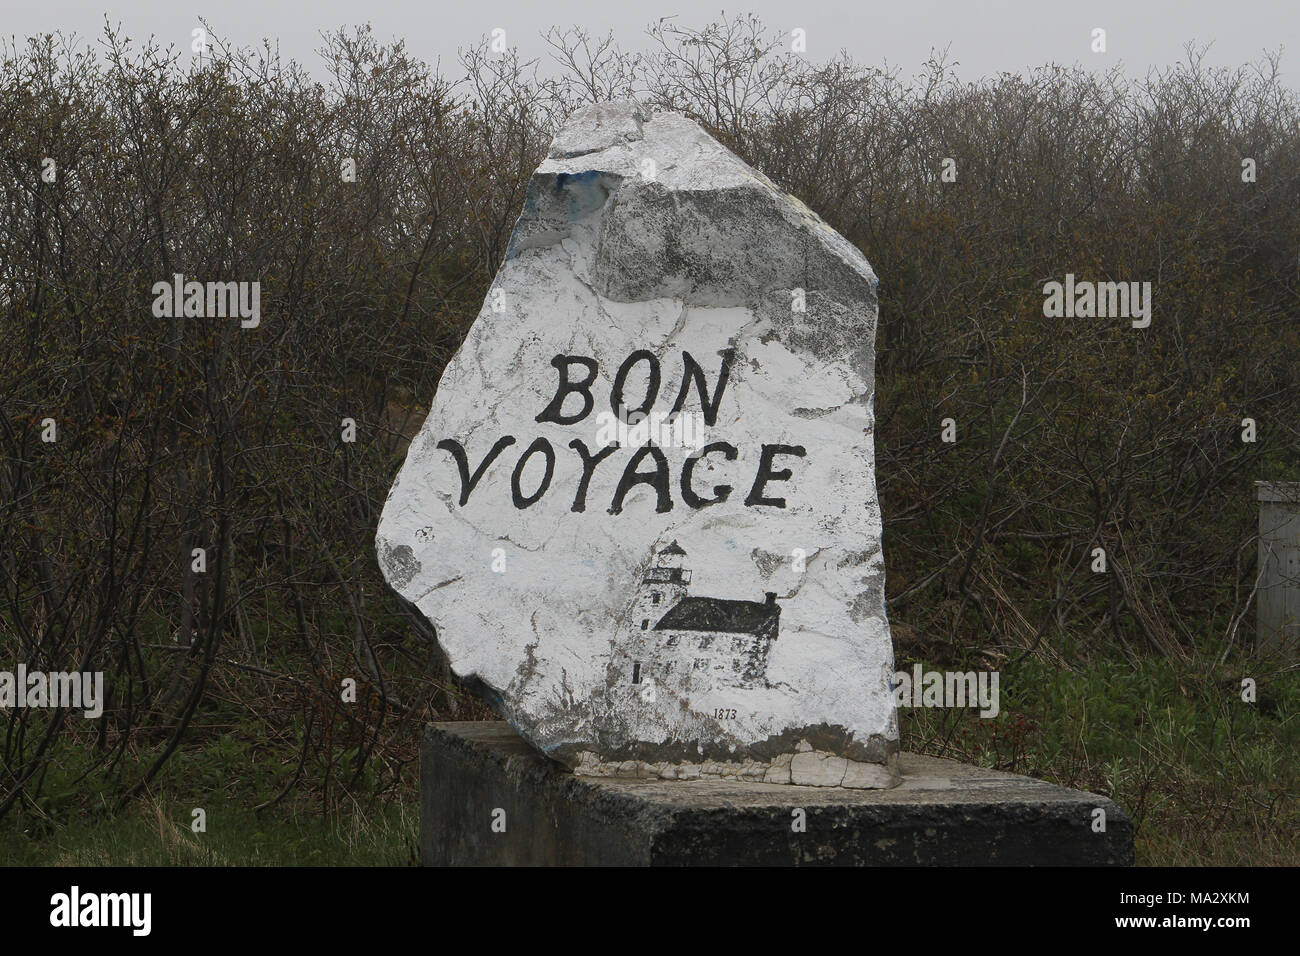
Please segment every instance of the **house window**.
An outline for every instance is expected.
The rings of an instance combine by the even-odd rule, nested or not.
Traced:
[[[652,592],[651,594],[652,604],[657,605],[660,603],[660,592]]]
[[[702,658],[698,658],[694,660],[693,669],[698,670],[703,670],[708,668],[708,659]]]
[[[634,662],[634,666],[632,684],[639,684],[640,682],[641,662]]]
[[[712,644],[713,638],[710,636],[701,637],[699,644],[699,649],[707,649]]]
[[[643,619],[641,623],[641,630],[645,631],[648,627],[648,619]]]
[[[674,634],[669,636],[666,642],[665,641],[667,647],[674,647],[678,646],[680,639],[680,635]]]

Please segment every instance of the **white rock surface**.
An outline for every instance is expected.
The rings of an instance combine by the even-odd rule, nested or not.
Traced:
[[[864,257],[825,223],[680,115],[620,103],[588,108],[571,118],[530,183],[525,206],[483,309],[443,376],[430,413],[389,495],[376,535],[380,563],[390,584],[431,620],[457,674],[470,679],[525,738],[580,773],[688,779],[713,775],[817,786],[881,787],[897,783],[892,649],[883,604],[881,525],[874,480],[873,387],[876,279]],[[680,407],[676,431],[655,429],[656,446],[614,430],[612,394],[620,384],[626,406],[655,415]],[[585,461],[619,442],[588,470]]]

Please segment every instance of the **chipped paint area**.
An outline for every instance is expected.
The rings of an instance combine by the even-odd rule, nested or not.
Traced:
[[[897,756],[893,756],[885,764],[854,761],[835,754],[816,750],[806,741],[801,741],[795,752],[779,755],[769,761],[747,759],[743,761],[651,762],[640,760],[606,761],[597,754],[587,751],[580,753],[573,771],[577,775],[610,778],[678,780],[719,779],[782,785],[852,789],[880,789],[894,787],[898,781]]]

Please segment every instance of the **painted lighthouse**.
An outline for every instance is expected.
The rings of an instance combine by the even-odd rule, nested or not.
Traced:
[[[692,572],[684,566],[685,550],[675,541],[660,550],[645,572],[631,604],[630,612],[616,640],[615,665],[617,682],[641,685],[651,681],[664,686],[698,690],[714,687],[752,688],[765,686],[769,653],[779,634],[780,608],[772,591],[760,602],[689,595]]]

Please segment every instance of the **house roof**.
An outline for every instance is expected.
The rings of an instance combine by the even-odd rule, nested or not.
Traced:
[[[679,555],[684,556],[686,553],[679,545],[676,540],[673,540],[671,544],[662,549],[659,554]]]
[[[685,597],[663,616],[655,626],[654,630],[710,631],[757,634],[769,623],[775,626],[779,622],[780,608],[776,604],[704,597]]]

